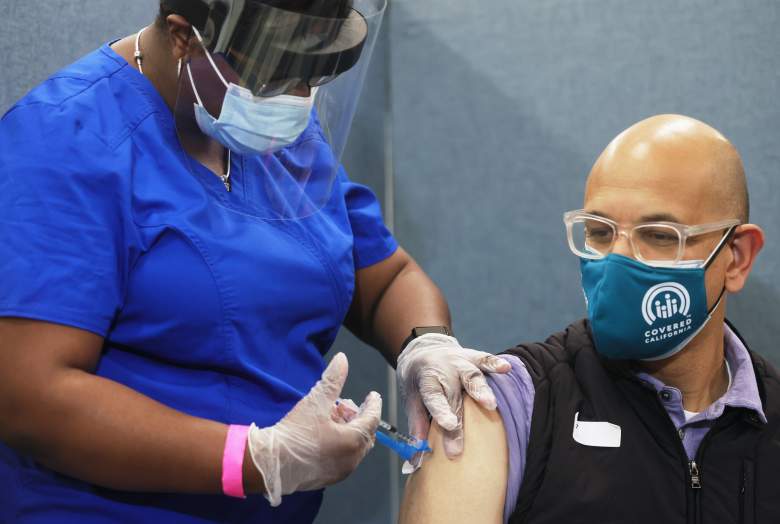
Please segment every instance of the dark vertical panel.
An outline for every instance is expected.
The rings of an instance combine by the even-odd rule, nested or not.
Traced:
[[[584,181],[594,159],[612,137],[635,121],[657,113],[681,112],[708,122],[730,137],[745,158],[753,204],[753,220],[766,228],[767,245],[744,292],[730,300],[729,312],[755,347],[780,363],[771,319],[780,314],[780,288],[775,279],[780,261],[778,149],[775,143],[780,135],[780,53],[780,3],[770,0],[742,4],[713,0],[636,2],[618,0],[521,2],[502,0],[486,3],[445,0],[396,0],[391,33],[394,57],[392,64],[397,236],[443,288],[453,309],[456,331],[464,344],[495,351],[523,340],[539,339],[585,314],[577,263],[566,248],[561,213],[581,205]]]

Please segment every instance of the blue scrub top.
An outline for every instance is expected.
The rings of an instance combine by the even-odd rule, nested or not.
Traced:
[[[187,414],[232,424],[274,425],[313,386],[324,368],[322,355],[331,347],[353,296],[355,270],[380,262],[396,251],[397,244],[384,225],[376,198],[369,188],[350,182],[341,167],[331,198],[320,213],[300,220],[269,220],[263,207],[265,167],[258,158],[232,157],[232,192],[228,193],[219,178],[188,156],[179,145],[172,114],[150,82],[106,45],[48,79],[11,108],[0,123],[0,316],[23,317],[72,326],[100,334],[106,341],[96,374],[120,383]],[[321,503],[322,491],[293,494],[274,510],[260,495],[243,500],[209,496],[122,493],[96,487],[56,473],[0,444],[0,522],[178,522],[312,522]],[[335,162],[315,118],[299,141],[276,154],[276,169],[296,163],[296,146],[303,141],[321,141],[320,160],[327,168]]]

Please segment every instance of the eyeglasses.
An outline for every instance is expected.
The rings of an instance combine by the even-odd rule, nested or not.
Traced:
[[[580,210],[575,210],[564,213],[564,222],[566,226],[569,246],[574,255],[587,259],[600,259],[606,257],[612,250],[619,236],[626,236],[636,259],[648,264],[661,266],[676,265],[682,262],[687,240],[692,237],[729,229],[721,239],[720,248],[727,235],[742,222],[735,219],[693,226],[671,222],[651,222],[638,224],[628,228],[624,228],[612,220]]]

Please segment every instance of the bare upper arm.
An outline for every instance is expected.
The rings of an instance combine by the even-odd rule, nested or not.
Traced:
[[[30,414],[29,403],[33,402],[38,406],[50,389],[57,372],[75,370],[89,372],[94,371],[102,351],[103,339],[99,335],[79,329],[51,323],[26,319],[2,317],[0,321],[0,439],[7,436],[19,424],[24,425],[25,414]]]
[[[425,461],[422,467],[408,479],[398,521],[403,524],[423,523],[427,524],[446,523],[451,524],[480,522],[485,524],[502,522],[508,474],[508,451],[504,426],[498,412],[484,410],[469,397],[464,397],[464,450],[461,456],[453,460],[448,459],[443,452],[442,433],[438,425],[433,422],[429,438],[430,444],[434,451]]]
[[[376,264],[357,270],[355,276],[355,289],[351,306],[344,323],[346,327],[359,336],[365,331],[366,325],[370,321],[376,304],[393,280],[412,259],[404,249],[400,247],[388,258]]]
[[[76,328],[47,322],[18,318],[0,317],[0,361],[29,367],[33,365],[38,368],[49,366],[75,368],[87,371],[93,371],[97,364],[103,345],[103,338],[91,332]],[[6,366],[0,366],[0,372],[8,370]]]

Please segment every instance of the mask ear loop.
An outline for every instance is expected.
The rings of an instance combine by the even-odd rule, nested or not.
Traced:
[[[186,66],[187,67],[188,77],[195,96],[197,101],[198,105],[205,108],[205,107],[199,95],[197,88],[196,88],[191,70],[189,62]]]
[[[205,46],[202,38],[197,28],[193,25],[192,27],[193,31],[204,50],[207,58],[210,63],[220,79],[226,88],[231,87],[224,77],[211,56],[211,54]]]
[[[733,234],[738,226],[732,226],[727,233],[723,236],[721,240],[714,250],[707,259],[702,267],[706,270],[712,262],[719,254],[723,248],[731,238]]]
[[[703,266],[704,270],[706,270],[712,262],[718,255],[722,249],[729,241],[738,226],[732,226],[729,230],[723,237],[716,248],[708,258]],[[719,306],[722,301],[726,289],[724,285],[714,305],[708,312],[709,317]]]
[[[232,168],[232,152],[229,148],[225,147],[227,151],[227,171],[225,175],[218,175],[229,193],[231,190],[231,184],[230,179]],[[194,82],[193,77],[189,61],[186,66],[189,80],[198,104],[205,109]],[[179,59],[179,74],[181,74],[182,59]]]

